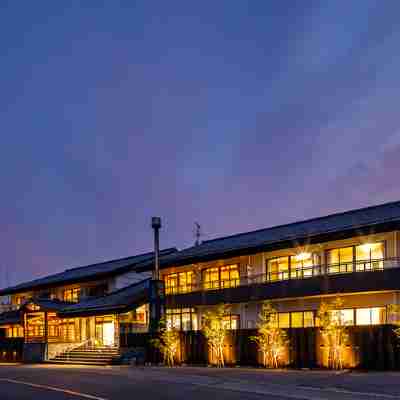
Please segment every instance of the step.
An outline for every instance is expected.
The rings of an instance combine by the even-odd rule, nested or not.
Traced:
[[[112,360],[118,357],[88,357],[83,354],[79,355],[72,356],[69,354],[60,354],[53,358],[73,359],[78,359],[95,360],[93,361],[100,360]]]
[[[50,361],[45,361],[45,363],[50,364],[64,364],[83,365],[88,365],[101,366],[105,366],[109,365],[109,363],[103,362],[98,362],[92,361],[88,362],[86,361],[82,361],[60,360],[48,360]]]
[[[90,362],[97,363],[102,363],[107,364],[112,362],[112,359],[106,359],[92,360],[84,358],[73,358],[75,359],[67,358],[55,358],[54,361],[73,362],[83,362],[92,363]],[[51,361],[53,361],[52,359]]]
[[[95,354],[91,353],[86,353],[83,351],[75,351],[77,352],[61,353],[62,354],[68,354],[72,356],[80,356],[91,357],[95,358],[98,357],[119,357],[120,355],[120,353],[114,353],[110,354],[102,353]]]

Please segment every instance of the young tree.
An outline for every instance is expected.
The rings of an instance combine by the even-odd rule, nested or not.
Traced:
[[[397,326],[397,328],[393,330],[399,340],[400,338],[400,305],[396,304],[390,304],[388,307],[388,315],[392,324],[396,326]]]
[[[263,303],[261,312],[258,316],[258,321],[257,325],[258,331],[257,335],[249,338],[257,343],[259,351],[262,353],[263,365],[270,368],[278,368],[280,363],[282,354],[285,348],[288,346],[289,342],[286,331],[283,329],[278,327],[277,312],[270,300]]]
[[[202,325],[202,329],[203,333],[206,338],[212,353],[215,357],[217,367],[224,367],[224,356],[223,352],[224,344],[228,328],[225,317],[230,311],[230,307],[223,304],[218,306],[214,309],[206,312],[203,317]]]
[[[179,348],[180,342],[180,338],[179,331],[172,326],[169,326],[163,318],[160,322],[159,334],[157,338],[151,340],[152,345],[160,350],[163,356],[163,363],[170,367],[174,366],[177,353]]]
[[[333,302],[329,303],[325,302],[321,302],[318,312],[319,323],[322,336],[325,340],[325,343],[328,349],[328,367],[334,369],[343,369],[343,358],[345,347],[348,343],[349,339],[348,328],[348,322],[344,320],[343,307],[343,301],[338,296]]]

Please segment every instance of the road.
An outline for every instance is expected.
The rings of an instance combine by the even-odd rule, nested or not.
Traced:
[[[227,399],[256,400],[266,399],[275,400],[346,400],[350,399],[371,400],[389,400],[400,399],[400,373],[341,373],[310,371],[268,371],[260,369],[248,369],[240,368],[228,369],[200,368],[164,368],[148,367],[144,368],[120,367],[91,367],[36,365],[0,365],[0,400],[22,400],[39,398],[43,400],[75,400],[84,399],[97,400],[142,399],[148,400],[169,399],[210,400],[216,398],[223,400]]]

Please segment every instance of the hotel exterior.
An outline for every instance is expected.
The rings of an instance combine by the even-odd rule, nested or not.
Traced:
[[[181,362],[207,362],[207,349],[201,336],[202,317],[206,311],[222,303],[229,305],[229,313],[225,317],[230,333],[226,349],[227,362],[256,365],[258,361],[257,351],[249,339],[256,331],[258,315],[264,301],[271,300],[277,312],[277,326],[288,330],[291,343],[286,355],[286,365],[316,367],[326,366],[326,352],[319,332],[317,311],[322,301],[330,302],[339,297],[343,303],[342,316],[350,331],[351,341],[347,347],[345,365],[349,367],[362,367],[397,368],[399,364],[398,346],[393,330],[394,319],[387,309],[393,304],[400,304],[400,201],[206,241],[196,246],[179,251],[172,249],[162,251],[160,259],[161,283],[150,278],[154,263],[152,253],[66,271],[62,273],[1,290],[0,296],[9,296],[14,310],[0,314],[0,323],[5,337],[0,344],[20,341],[21,357],[28,361],[51,360],[61,362],[88,362],[83,350],[99,349],[111,356],[100,361],[105,363],[129,353],[129,350],[145,343],[152,316],[152,307],[155,297],[165,302],[165,313],[168,325],[182,331]]]

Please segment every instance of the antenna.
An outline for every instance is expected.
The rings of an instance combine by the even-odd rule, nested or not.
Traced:
[[[199,246],[201,244],[201,240],[200,239],[203,235],[202,233],[200,224],[197,222],[194,223],[195,226],[194,231],[194,235],[196,240],[195,241],[195,246]]]

